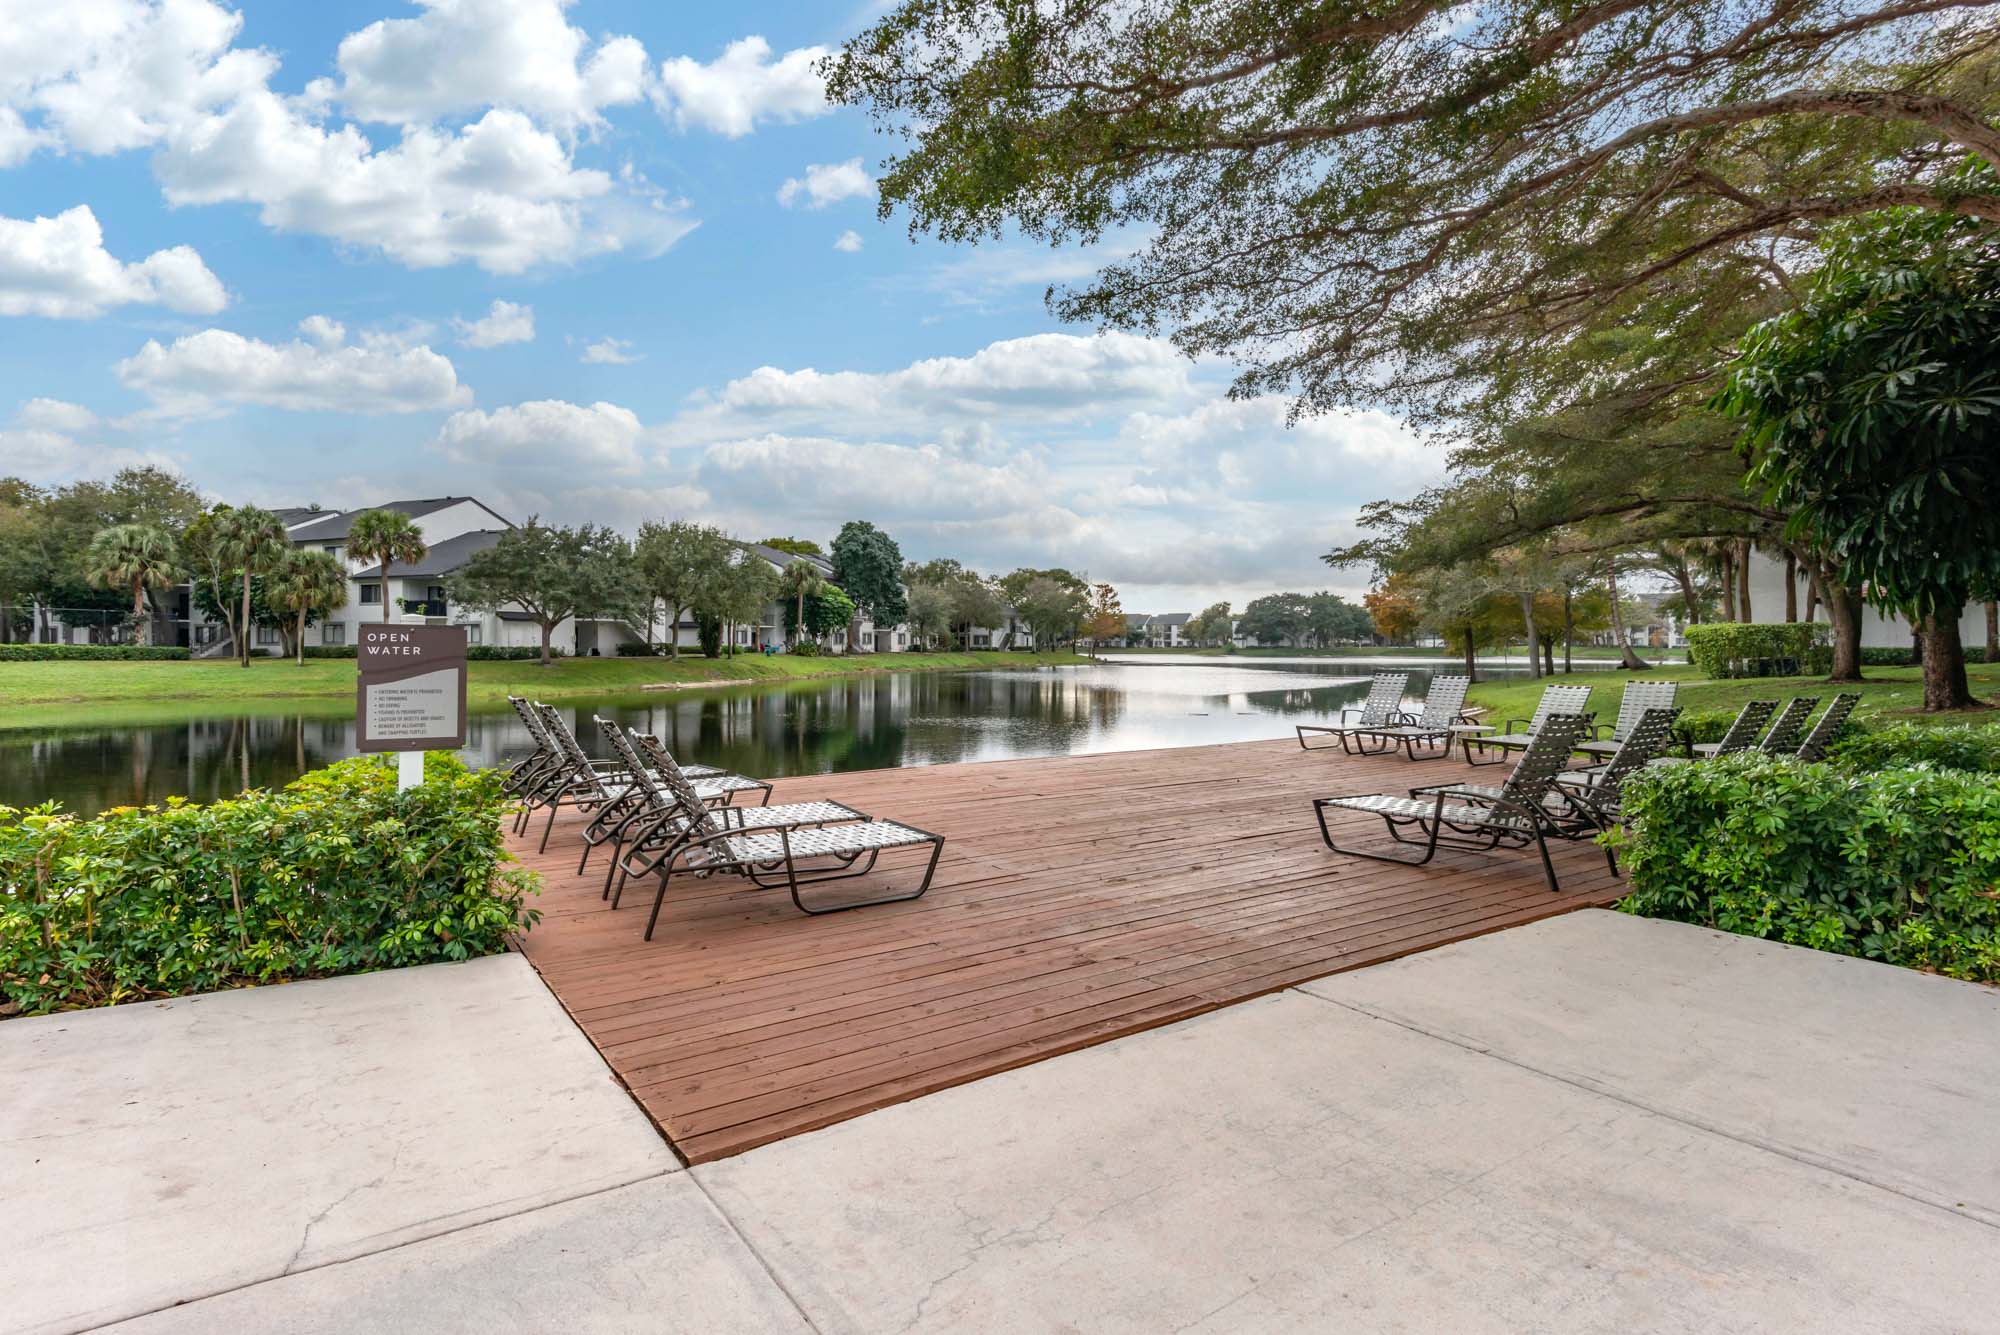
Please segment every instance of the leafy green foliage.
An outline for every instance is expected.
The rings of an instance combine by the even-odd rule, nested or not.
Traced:
[[[635,575],[630,545],[608,528],[587,524],[575,527],[545,525],[532,515],[526,524],[505,530],[495,545],[475,553],[448,583],[450,599],[475,609],[494,610],[512,606],[528,612],[541,630],[541,661],[550,660],[553,627],[569,617],[638,616],[644,598]]]
[[[71,660],[188,660],[191,651],[185,647],[164,646],[35,644],[0,644],[0,662]]]
[[[1742,755],[1692,765],[1657,767],[1628,782],[1623,806],[1631,821],[1625,854],[1632,891],[1620,905],[1625,910],[1987,982],[2000,982],[2000,857],[2000,781],[1988,775],[1921,768],[1854,770]]]
[[[340,762],[275,791],[255,790],[225,802],[116,809],[81,821],[48,804],[28,810],[0,807],[0,992],[31,1013],[487,955],[503,950],[508,934],[531,927],[540,913],[525,906],[538,884],[504,849],[499,771],[473,771],[448,752],[426,758],[426,782],[399,794],[394,767],[374,757]]]
[[[1918,765],[2000,775],[2000,729],[1971,727],[1964,725],[1938,726],[1903,722],[1856,734],[1836,743],[1830,753],[1830,761],[1864,774],[1892,767]]]
[[[857,520],[845,523],[832,543],[833,581],[844,590],[859,610],[869,616],[877,626],[888,626],[903,621],[907,614],[907,600],[901,576],[903,558],[897,542],[870,522]]]
[[[1827,627],[1817,623],[1743,623],[1725,622],[1689,626],[1686,631],[1690,662],[1712,679],[1775,675],[1796,675],[1803,671],[1824,671],[1827,661]]]

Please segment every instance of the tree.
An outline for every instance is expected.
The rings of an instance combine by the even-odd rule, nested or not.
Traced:
[[[1126,635],[1127,623],[1115,588],[1107,582],[1093,585],[1091,610],[1083,628],[1083,636],[1091,641],[1094,648],[1108,641],[1121,645]]]
[[[524,525],[505,530],[496,545],[475,553],[450,581],[452,600],[483,611],[517,605],[540,626],[541,666],[550,665],[550,642],[555,626],[572,617],[632,616],[635,620],[644,597],[635,578],[630,545],[608,528],[586,524],[574,528],[541,524],[535,516]]]
[[[1073,578],[1068,583],[1044,573],[1029,581],[1014,600],[1015,610],[1034,636],[1037,648],[1046,650],[1074,640],[1091,609],[1087,586]]]
[[[1093,241],[1120,229],[1144,244],[1050,304],[1061,319],[1172,334],[1184,352],[1238,357],[1242,393],[1293,389],[1311,410],[1389,395],[1431,400],[1457,393],[1523,343],[1614,320],[1622,304],[1718,258],[1747,269],[1825,222],[1898,204],[2000,219],[2000,198],[1987,182],[1960,191],[1941,179],[1945,164],[1969,151],[2000,162],[1989,22],[1978,6],[1803,0],[1776,6],[1693,0],[1664,5],[1554,3],[1377,6],[1197,0],[1168,5],[1021,5],[1010,0],[903,0],[827,63],[828,92],[907,141],[877,182],[881,212],[908,209],[913,230],[964,241],[1014,228],[1040,241]]]
[[[145,610],[145,590],[167,588],[184,576],[185,571],[173,535],[158,525],[131,522],[102,530],[91,542],[87,555],[88,579],[105,587],[129,588],[136,642],[143,645],[152,642]]]
[[[1371,618],[1375,633],[1391,643],[1407,640],[1416,633],[1420,621],[1420,613],[1414,600],[1405,589],[1398,587],[1402,581],[1399,577],[1392,575],[1364,596],[1363,603]]]
[[[1182,630],[1186,637],[1198,645],[1210,643],[1228,645],[1233,627],[1231,605],[1226,601],[1213,604],[1189,619]]]
[[[350,528],[346,543],[350,556],[358,561],[378,563],[383,624],[391,620],[389,570],[393,562],[413,563],[422,560],[429,550],[423,540],[421,528],[407,515],[399,511],[384,508],[367,511],[356,518]]]
[[[809,560],[797,559],[786,566],[780,574],[779,588],[792,605],[792,614],[789,618],[791,635],[794,643],[807,624],[806,607],[808,600],[818,597],[825,585],[825,578],[818,566]]]
[[[1245,607],[1239,621],[1239,632],[1263,645],[1287,644],[1300,645],[1310,626],[1309,600],[1303,595],[1295,593],[1276,593],[1251,600]]]
[[[780,596],[779,575],[763,557],[738,547],[726,562],[714,587],[709,593],[709,611],[721,618],[727,630],[746,623],[760,623],[764,609]],[[733,656],[735,638],[733,633],[728,637]]]
[[[258,507],[215,508],[212,540],[217,558],[241,580],[240,613],[233,625],[241,667],[248,668],[250,656],[250,627],[252,623],[251,586],[253,576],[271,571],[291,549],[284,525],[275,515]]]
[[[902,622],[907,614],[907,601],[901,577],[902,555],[896,542],[871,523],[860,520],[845,522],[832,544],[833,581],[853,600],[859,614],[865,614],[880,628]],[[849,637],[850,647],[858,647],[858,615]]]
[[[335,556],[327,552],[292,549],[271,572],[266,582],[267,596],[273,602],[291,612],[295,621],[288,628],[298,667],[303,665],[304,632],[307,625],[345,605],[348,596],[349,572]]]
[[[1971,221],[1904,208],[1852,223],[1828,239],[1825,260],[1798,309],[1760,325],[1747,339],[1718,404],[1743,420],[1753,479],[1774,503],[1793,511],[1792,530],[1814,532],[1838,565],[1841,579],[1881,606],[1908,613],[1921,629],[1925,710],[1972,706],[1958,621],[1970,597],[2000,580],[2000,371],[1992,356],[2000,341],[2000,235]],[[1982,166],[1966,174],[1983,182],[1993,174]]]
[[[720,600],[726,571],[738,548],[718,528],[678,520],[663,524],[650,521],[641,525],[634,550],[637,567],[647,595],[665,605],[671,658],[679,659],[679,628],[684,612],[698,608],[715,615],[716,611],[706,603]]]
[[[798,626],[816,641],[822,642],[833,633],[849,626],[855,616],[855,604],[839,586],[822,580],[815,592],[806,598],[800,610],[802,619]]]
[[[951,587],[938,582],[920,581],[909,584],[907,589],[908,621],[926,648],[934,648],[940,640],[950,635],[954,620],[954,596]]]
[[[1307,623],[1306,630],[1318,647],[1325,648],[1342,641],[1358,642],[1369,638],[1373,631],[1373,621],[1366,609],[1349,603],[1339,595],[1323,590],[1310,595],[1306,601]]]
[[[783,537],[765,539],[760,545],[785,553],[798,556],[823,557],[824,553],[820,545],[814,541],[803,539]]]

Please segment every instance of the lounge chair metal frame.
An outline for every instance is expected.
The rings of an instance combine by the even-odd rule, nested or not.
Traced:
[[[786,888],[796,908],[813,916],[921,899],[931,886],[945,842],[942,836],[897,822],[882,820],[807,827],[781,825],[766,831],[730,829],[702,801],[690,782],[671,765],[661,776],[685,813],[693,817],[690,828],[653,869],[659,884],[643,937],[650,942],[672,877],[677,870],[703,877],[727,871],[744,877],[760,888]],[[868,875],[885,849],[929,845],[931,854],[916,890],[818,907],[805,902],[802,887]],[[801,859],[828,860],[831,866],[800,868]]]
[[[1411,761],[1442,759],[1450,755],[1465,708],[1464,701],[1471,679],[1462,675],[1433,676],[1421,712],[1410,722],[1377,728],[1355,729],[1358,735],[1386,739],[1385,752],[1400,744]],[[1424,748],[1426,754],[1418,755],[1418,747]]]
[[[1314,810],[1324,844],[1334,852],[1408,866],[1429,864],[1440,847],[1480,852],[1535,845],[1551,892],[1560,892],[1546,838],[1558,832],[1559,815],[1547,802],[1556,775],[1563,771],[1577,742],[1584,737],[1589,723],[1580,715],[1555,715],[1545,721],[1544,728],[1500,787],[1448,785],[1412,790],[1408,798],[1379,793],[1315,799]],[[1382,817],[1394,842],[1423,849],[1419,858],[1337,845],[1326,818],[1329,808],[1364,811]],[[1403,829],[1413,826],[1425,836],[1419,840],[1405,837]]]
[[[1810,763],[1824,760],[1829,746],[1861,699],[1859,693],[1838,693],[1800,743],[1793,755],[1799,760]]]
[[[1804,731],[1806,719],[1818,705],[1818,697],[1791,697],[1779,713],[1764,736],[1757,744],[1756,749],[1768,755],[1782,756],[1795,754]]]
[[[1721,738],[1716,743],[1695,743],[1690,749],[1695,757],[1708,758],[1750,749],[1778,709],[1777,700],[1751,700],[1744,704]]]
[[[1574,818],[1556,823],[1558,836],[1575,839],[1593,838],[1622,823],[1622,785],[1626,779],[1650,765],[1671,742],[1673,725],[1681,709],[1656,707],[1648,708],[1609,761],[1601,765],[1557,774],[1550,790]],[[1614,849],[1604,846],[1607,864],[1614,875],[1619,874]]]
[[[1587,685],[1551,685],[1546,687],[1531,718],[1526,720],[1508,720],[1500,734],[1469,732],[1463,734],[1462,744],[1465,759],[1470,765],[1500,764],[1507,752],[1527,750],[1546,718],[1558,714],[1576,714],[1591,720],[1594,716],[1587,707],[1592,688]],[[1475,758],[1473,750],[1476,745],[1482,756],[1490,749],[1504,753],[1489,759]],[[1515,724],[1524,724],[1521,733],[1514,732]]]
[[[1302,749],[1332,749],[1328,747],[1313,748],[1307,744],[1307,734],[1328,734],[1337,737],[1345,754],[1353,755],[1381,754],[1393,748],[1394,742],[1378,741],[1373,747],[1359,740],[1355,731],[1394,724],[1404,717],[1403,704],[1410,673],[1390,671],[1374,673],[1368,694],[1361,704],[1341,707],[1335,725],[1296,725],[1296,732]],[[1346,718],[1351,712],[1360,715],[1354,725],[1347,725]]]

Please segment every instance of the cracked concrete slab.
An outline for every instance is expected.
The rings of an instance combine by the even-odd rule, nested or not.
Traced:
[[[1857,1177],[2000,1225],[2000,1153],[1991,1148],[2000,1108],[2000,989],[1682,924],[1590,909],[1305,985],[1301,990]]]
[[[1521,1331],[1963,1331],[2000,1321],[2000,1231],[1965,1217],[1293,991],[1003,1074],[691,1170],[822,1331]]]
[[[72,1331],[678,1170],[679,1163],[521,956],[509,956],[10,1021],[0,1031],[0,1194],[14,1223],[0,1268],[0,1330]]]
[[[675,1173],[234,1291],[109,1327],[119,1335],[210,1335],[221,1330],[283,1335],[338,1331],[344,1334],[492,1335],[496,1331],[560,1331],[568,1335],[617,1335],[640,1330],[668,1335],[754,1335],[811,1329],[701,1189],[684,1173]]]

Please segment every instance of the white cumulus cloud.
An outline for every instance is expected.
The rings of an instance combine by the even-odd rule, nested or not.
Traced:
[[[503,465],[630,474],[640,468],[641,423],[633,411],[605,401],[583,406],[560,400],[540,400],[487,411],[471,410],[454,413],[440,429],[437,443],[454,462],[483,466]]]
[[[788,178],[778,190],[777,199],[786,208],[802,202],[809,208],[817,210],[845,199],[869,195],[873,192],[874,182],[862,167],[860,158],[856,157],[837,164],[808,164],[803,178]]]
[[[192,247],[180,246],[159,250],[137,262],[123,263],[107,251],[98,219],[88,205],[78,205],[55,216],[24,220],[0,216],[0,315],[38,315],[50,318],[91,318],[109,307],[132,304],[159,305],[187,313],[212,314],[225,308],[228,298],[225,288]]]
[[[588,364],[627,365],[635,363],[643,359],[644,354],[633,352],[629,341],[611,337],[606,337],[586,346],[580,360]]]
[[[835,249],[844,253],[857,253],[863,249],[863,239],[856,231],[849,229],[844,231],[838,236],[833,244]]]
[[[168,414],[199,415],[221,404],[255,404],[292,410],[372,414],[408,413],[460,407],[471,402],[471,391],[459,383],[451,360],[427,347],[388,336],[371,336],[350,344],[339,324],[317,316],[300,323],[306,337],[277,345],[216,328],[175,339],[169,346],[153,339],[115,368],[122,383],[147,394]]]
[[[470,322],[453,316],[451,323],[462,343],[470,347],[487,348],[508,344],[532,341],[535,335],[534,315],[532,306],[497,299],[492,302],[487,316]]]
[[[815,65],[829,53],[821,46],[798,48],[773,61],[771,46],[762,36],[752,35],[730,43],[716,60],[704,64],[685,56],[670,58],[660,66],[657,93],[661,110],[679,129],[702,128],[734,139],[748,134],[762,121],[793,122],[829,113],[823,81]]]

